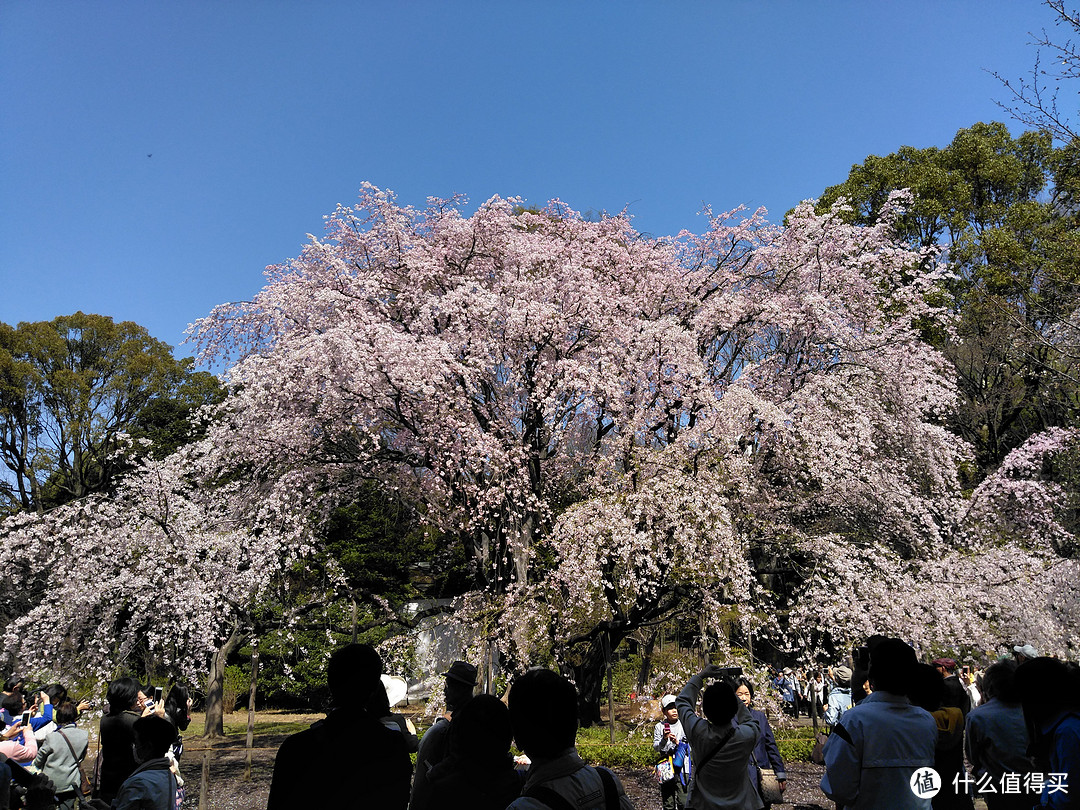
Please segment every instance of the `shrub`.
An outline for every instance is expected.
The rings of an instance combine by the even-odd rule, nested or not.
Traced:
[[[779,753],[785,762],[802,761],[809,761],[815,742],[812,728],[798,729],[799,734],[787,734],[775,737]]]
[[[650,769],[657,763],[659,757],[650,744],[625,742],[614,744],[583,743],[578,745],[578,751],[583,760],[591,764],[612,767],[620,766]]]
[[[237,703],[242,696],[246,698],[250,689],[250,676],[240,666],[226,666],[223,687],[223,701],[224,711],[231,712],[235,710]]]

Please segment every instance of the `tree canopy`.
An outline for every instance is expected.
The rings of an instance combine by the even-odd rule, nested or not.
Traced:
[[[162,455],[191,439],[188,419],[195,408],[222,399],[222,387],[210,373],[193,371],[192,359],[175,360],[170,346],[151,337],[144,327],[132,322],[117,323],[107,316],[79,313],[45,322],[21,323],[14,327],[0,323],[0,457],[8,473],[0,481],[0,511],[37,510],[106,490],[126,464],[126,439],[142,439]]]
[[[961,399],[949,425],[974,447],[979,470],[974,482],[989,473],[1032,434],[1051,427],[1074,425],[1078,410],[1080,339],[1076,321],[1080,267],[1079,210],[1071,203],[1076,185],[1071,150],[1054,148],[1047,133],[1027,132],[1014,139],[1003,124],[993,122],[960,130],[946,149],[904,147],[885,157],[871,156],[852,169],[846,182],[826,189],[818,205],[822,211],[841,198],[850,205],[853,222],[873,222],[893,190],[910,189],[914,199],[897,224],[897,236],[918,247],[942,246],[953,277],[943,289],[941,300],[956,316],[954,329],[929,329],[926,336],[949,358],[955,370]]]

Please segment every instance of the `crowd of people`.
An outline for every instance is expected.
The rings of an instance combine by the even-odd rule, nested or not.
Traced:
[[[149,808],[176,810],[185,793],[178,766],[183,749],[181,732],[189,726],[192,701],[185,686],[175,684],[163,701],[162,690],[126,677],[110,682],[99,728],[97,756],[92,768],[83,767],[89,748],[89,730],[79,724],[80,718],[91,706],[90,701],[73,701],[64,685],[52,684],[27,694],[22,678],[13,675],[5,683],[0,715],[0,810],[14,807],[75,809],[81,807],[121,810]]]
[[[1069,777],[1080,770],[1080,669],[1022,645],[981,672],[945,657],[921,664],[912,648],[898,638],[874,637],[846,663],[814,672],[777,672],[766,683],[786,705],[789,692],[799,695],[828,732],[821,741],[822,791],[841,810],[972,810],[976,794],[993,810],[1080,808],[1080,783],[1069,786]],[[443,675],[446,712],[419,739],[409,720],[391,710],[381,679],[382,662],[372,646],[351,643],[331,655],[326,676],[334,707],[325,719],[286,739],[276,754],[268,810],[304,807],[373,807],[418,810],[628,810],[634,807],[618,777],[608,769],[586,765],[575,748],[579,699],[573,684],[555,671],[535,668],[514,680],[506,701],[476,692],[477,668],[464,661],[455,661]],[[80,767],[88,751],[88,733],[78,722],[88,703],[76,703],[56,684],[26,694],[18,677],[6,681],[0,714],[0,810],[13,806],[6,789],[15,781],[27,807],[98,808],[176,810],[184,798],[179,762],[192,704],[184,687],[174,686],[164,701],[160,691],[127,677],[111,682],[100,727],[100,750],[89,786]],[[788,774],[766,712],[755,704],[755,682],[736,667],[708,666],[688,680],[679,693],[663,695],[653,735],[660,802],[665,810],[761,810],[784,800]]]

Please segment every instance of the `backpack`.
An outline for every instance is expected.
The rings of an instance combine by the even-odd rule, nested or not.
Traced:
[[[565,798],[554,790],[543,785],[534,785],[522,794],[522,796],[535,799],[553,810],[579,810]],[[618,789],[613,774],[608,769],[601,767],[592,768],[599,776],[603,785],[604,803],[604,810],[619,810],[620,804]]]

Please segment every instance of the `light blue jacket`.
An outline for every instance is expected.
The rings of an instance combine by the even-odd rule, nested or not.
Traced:
[[[918,797],[911,789],[910,781],[917,768],[933,768],[938,730],[933,716],[922,708],[912,705],[907,697],[876,690],[857,705],[846,711],[824,746],[826,772],[821,781],[822,792],[847,810],[931,810],[931,799]],[[951,790],[949,785],[942,789]]]

